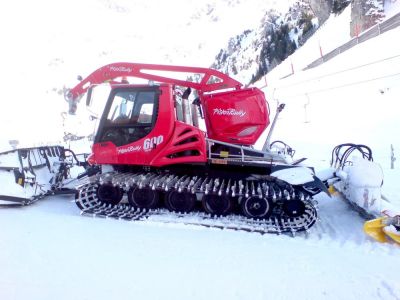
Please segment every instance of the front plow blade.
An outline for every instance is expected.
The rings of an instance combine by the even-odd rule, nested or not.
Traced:
[[[0,195],[0,206],[14,206],[27,205],[33,202],[34,200],[22,197],[11,196],[5,195]]]
[[[385,235],[384,229],[387,225],[383,222],[385,218],[386,217],[383,217],[365,222],[364,227],[364,232],[376,240],[382,243],[387,242],[386,233]]]
[[[71,163],[66,161],[65,149],[61,146],[44,146],[41,147],[17,149],[0,153],[0,181],[1,185],[0,194],[0,206],[9,205],[28,205],[38,200],[44,196],[55,193],[63,190],[64,179],[68,178]]]

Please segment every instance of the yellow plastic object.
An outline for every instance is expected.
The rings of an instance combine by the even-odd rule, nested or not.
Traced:
[[[376,240],[383,243],[388,241],[387,240],[384,230],[383,232],[383,227],[388,226],[382,221],[387,218],[383,217],[372,220],[368,221],[364,223],[364,232]]]
[[[395,242],[400,244],[400,231],[395,232],[388,230],[387,231],[385,227],[383,230],[385,234],[389,236],[391,239],[395,241]]]
[[[337,192],[333,185],[329,185],[328,190],[329,194],[331,195],[335,195]]]

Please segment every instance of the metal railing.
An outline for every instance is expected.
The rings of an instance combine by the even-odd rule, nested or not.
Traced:
[[[377,36],[388,31],[397,27],[400,25],[400,12],[384,22],[377,24],[366,31],[337,48],[317,59],[311,63],[306,67],[302,70],[306,70],[312,68],[313,68],[327,61],[359,44]]]

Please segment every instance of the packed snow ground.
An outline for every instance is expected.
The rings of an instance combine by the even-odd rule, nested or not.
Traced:
[[[0,210],[2,230],[0,242],[1,255],[0,290],[1,299],[215,299],[400,299],[398,267],[400,263],[399,248],[392,245],[383,245],[370,240],[362,233],[363,220],[342,201],[319,196],[321,204],[321,222],[306,236],[302,234],[294,238],[284,235],[280,236],[193,227],[181,225],[162,225],[155,223],[135,223],[96,218],[82,217],[70,197],[53,197],[29,207]]]
[[[330,198],[325,195],[318,195],[321,221],[307,234],[300,234],[294,238],[284,235],[261,235],[252,233],[153,223],[129,222],[82,217],[71,196],[50,197],[29,207],[0,209],[0,299],[176,299],[400,299],[400,263],[399,246],[392,244],[380,244],[367,237],[362,230],[364,220],[337,196]],[[294,75],[284,80],[278,80],[290,70],[285,63],[268,75],[266,93],[273,110],[278,100],[287,104],[280,118],[274,138],[286,141],[297,150],[296,157],[309,157],[308,163],[320,169],[329,166],[330,152],[336,144],[344,142],[364,143],[372,147],[376,159],[383,167],[385,176],[384,193],[391,201],[399,200],[400,191],[398,185],[400,174],[397,160],[394,171],[389,169],[390,144],[394,145],[397,157],[400,145],[396,129],[400,124],[398,100],[400,95],[399,76],[384,76],[398,73],[400,69],[399,57],[391,59],[389,65],[382,59],[400,55],[400,49],[396,40],[400,32],[398,28],[358,46],[317,68],[303,73],[296,69]],[[296,65],[302,63],[307,64],[308,60],[293,56],[291,61]],[[336,28],[328,25],[319,32],[323,36],[333,34],[325,28]],[[352,68],[359,68],[328,77],[326,75]],[[365,67],[360,66],[378,60],[382,62]],[[345,22],[338,17],[328,22]],[[307,43],[302,51],[307,52]],[[378,80],[367,80],[382,77]]]

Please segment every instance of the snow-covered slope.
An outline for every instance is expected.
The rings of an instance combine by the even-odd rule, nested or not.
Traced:
[[[302,57],[302,52],[312,52],[319,35],[312,37],[308,43],[274,71],[266,77],[267,86],[264,90],[271,103],[282,102],[287,104],[285,113],[282,114],[282,120],[277,129],[276,136],[303,143],[308,143],[329,144],[336,144],[348,141],[367,144],[376,151],[375,159],[383,165],[388,166],[390,144],[397,150],[400,146],[394,134],[394,128],[399,125],[399,115],[396,109],[397,101],[400,91],[398,87],[400,60],[400,46],[394,42],[400,31],[396,28],[382,35],[361,44],[347,51],[317,68],[304,71],[297,69],[293,75],[283,80],[279,79],[287,70],[289,61],[296,66],[307,64]],[[328,23],[325,29],[329,36],[330,28]],[[296,134],[292,131],[296,127]]]
[[[331,45],[337,47],[341,41],[336,38],[344,38],[344,41],[348,41],[350,37],[355,37],[385,19],[390,17],[399,10],[398,3],[391,1],[369,1],[365,0],[356,2],[346,1],[312,1],[296,0],[290,7],[288,11],[279,12],[269,9],[256,27],[248,28],[242,32],[238,32],[227,41],[227,45],[218,52],[212,66],[217,69],[234,77],[245,84],[253,83],[272,70],[301,46],[321,27],[326,26],[325,21],[331,15],[331,23],[340,24],[340,28],[335,28],[335,35],[326,35],[318,40],[318,45],[314,51],[320,55],[326,54],[331,50]],[[332,22],[332,19],[339,15],[344,22]],[[282,76],[288,76],[294,68],[291,64],[289,73]]]

